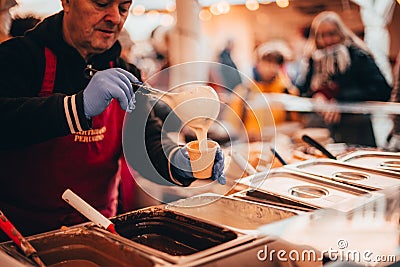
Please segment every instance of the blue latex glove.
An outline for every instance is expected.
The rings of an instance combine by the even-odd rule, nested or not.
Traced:
[[[190,185],[197,178],[194,178],[191,167],[189,156],[186,147],[182,147],[176,152],[174,154],[171,159],[171,171],[174,178],[178,180],[185,186]],[[226,178],[223,172],[224,166],[224,157],[221,148],[218,148],[216,152],[211,179],[213,180],[217,180],[219,184],[226,185]]]
[[[85,116],[89,119],[103,112],[110,103],[113,98],[119,99],[118,100],[122,109],[128,112],[132,112],[135,107],[135,96],[131,82],[137,82],[138,80],[134,75],[127,71],[119,68],[112,68],[105,70],[96,72],[83,93],[83,99]]]

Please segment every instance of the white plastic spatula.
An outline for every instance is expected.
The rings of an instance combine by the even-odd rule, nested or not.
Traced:
[[[63,199],[88,219],[100,227],[105,229],[113,233],[118,235],[119,234],[115,231],[115,227],[113,223],[107,218],[91,206],[81,198],[69,189],[68,189],[63,193],[62,197]]]

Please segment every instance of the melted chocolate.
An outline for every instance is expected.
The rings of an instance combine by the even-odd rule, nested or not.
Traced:
[[[237,237],[236,233],[230,230],[188,217],[181,215],[175,212],[156,208],[134,211],[117,217],[113,220],[117,232],[124,237],[147,246],[174,256],[187,256],[230,241]]]

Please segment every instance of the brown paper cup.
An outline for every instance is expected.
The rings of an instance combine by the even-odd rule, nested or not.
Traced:
[[[186,144],[186,146],[190,160],[192,171],[195,178],[200,179],[206,179],[211,177],[216,152],[219,145],[217,142],[211,140],[207,140],[207,145],[208,149],[205,151],[200,151],[199,147],[199,143],[196,139],[196,141],[192,141]]]

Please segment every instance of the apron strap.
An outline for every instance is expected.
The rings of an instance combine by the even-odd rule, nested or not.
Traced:
[[[39,92],[39,96],[43,97],[44,96],[49,96],[53,93],[56,74],[56,57],[55,55],[49,48],[45,47],[45,60],[46,64],[44,76],[41,91]]]

